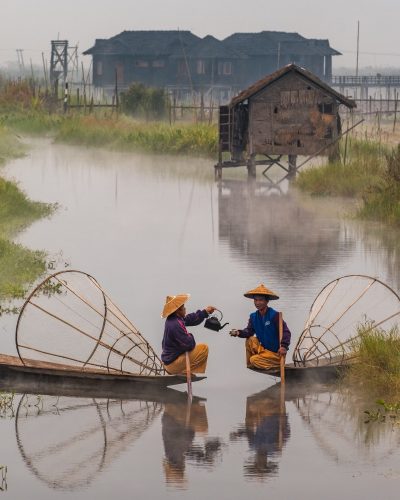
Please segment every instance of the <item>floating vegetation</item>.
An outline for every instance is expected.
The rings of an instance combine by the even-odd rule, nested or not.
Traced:
[[[364,413],[366,416],[365,423],[377,422],[384,423],[389,422],[393,424],[400,425],[400,402],[395,403],[391,403],[385,402],[385,400],[380,399],[375,402],[378,405],[378,409],[369,410],[365,410]]]
[[[1,465],[0,466],[0,491],[6,491],[7,489],[7,466]]]
[[[0,392],[0,418],[11,418],[15,416],[14,411],[14,393],[4,392]]]

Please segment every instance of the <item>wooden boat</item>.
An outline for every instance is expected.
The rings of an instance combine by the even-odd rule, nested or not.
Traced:
[[[0,386],[6,384],[16,390],[25,386],[27,382],[39,392],[39,387],[49,384],[73,391],[75,387],[86,387],[95,391],[99,385],[110,391],[126,394],[143,386],[147,392],[151,385],[161,388],[187,383],[186,374],[178,375],[169,375],[159,357],[146,339],[110,298],[93,277],[81,271],[69,270],[52,274],[39,284],[29,296],[23,305],[17,321],[15,336],[15,343],[18,356],[0,355]],[[192,382],[200,381],[207,377],[191,375]]]
[[[186,383],[186,375],[135,375],[116,373],[108,373],[103,370],[90,368],[81,369],[73,366],[49,362],[30,360],[25,360],[30,364],[24,365],[18,357],[6,355],[0,355],[0,390],[6,390],[12,392],[32,392],[44,394],[60,394],[72,396],[90,395],[94,397],[126,397],[130,395],[144,393],[150,395],[160,390],[165,391],[167,387]],[[192,382],[203,380],[206,376],[198,376],[192,375]]]
[[[297,366],[293,363],[285,365],[285,379],[288,381],[315,382],[328,382],[338,378],[349,367],[349,363],[339,362],[335,364],[329,363],[327,361],[321,360],[319,364],[303,366]],[[274,377],[280,377],[280,370],[279,368],[268,370],[261,370],[254,368],[249,368],[250,370]]]
[[[285,365],[285,378],[289,380],[328,381],[336,378],[353,364],[357,362],[357,347],[361,336],[373,331],[388,331],[396,326],[400,316],[400,296],[390,287],[375,277],[360,275],[349,275],[337,278],[326,285],[317,296],[312,305],[304,328],[295,346],[293,354],[293,363]],[[278,368],[270,370],[252,370],[276,377],[281,376]]]

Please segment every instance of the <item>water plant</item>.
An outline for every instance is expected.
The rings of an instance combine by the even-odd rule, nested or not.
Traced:
[[[364,410],[365,418],[364,423],[379,422],[383,423],[388,422],[398,425],[400,424],[400,402],[393,403],[389,403],[382,399],[378,399],[375,403],[379,406],[377,408],[370,410]]]
[[[8,470],[7,466],[3,465],[0,465],[0,491],[6,491],[7,489],[7,472]]]
[[[15,416],[14,415],[14,393],[12,393],[1,391],[0,394],[0,418],[11,417]]]
[[[387,331],[373,326],[373,324],[367,322],[357,327],[357,336],[354,341],[352,346],[353,354],[357,357],[357,362],[351,365],[349,369],[344,376],[346,383],[354,385],[371,394],[397,397],[395,396],[400,394],[400,336],[399,329],[396,325]]]

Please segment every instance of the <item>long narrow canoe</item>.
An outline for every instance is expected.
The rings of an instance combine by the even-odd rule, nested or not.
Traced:
[[[331,363],[321,361],[318,365],[302,366],[295,366],[293,363],[285,365],[285,378],[288,380],[314,382],[326,382],[338,378],[342,372],[349,367],[349,363],[340,363],[342,364]],[[250,370],[275,377],[280,377],[280,369],[276,368],[268,370],[262,370],[254,368],[249,368]]]
[[[116,373],[109,373],[104,370],[89,368],[80,368],[64,364],[30,360],[25,366],[18,357],[0,354],[0,390],[6,386],[13,387],[13,391],[19,391],[24,386],[31,385],[35,390],[44,389],[48,384],[53,386],[74,392],[76,388],[85,388],[89,391],[109,392],[113,394],[126,394],[141,387],[147,392],[153,387],[161,388],[186,383],[186,375],[132,375]],[[198,376],[192,375],[192,383],[207,378],[204,376]]]

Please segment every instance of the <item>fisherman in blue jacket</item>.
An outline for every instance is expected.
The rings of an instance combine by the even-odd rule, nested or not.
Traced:
[[[283,320],[283,332],[282,339],[279,339],[279,313],[268,305],[269,301],[280,299],[276,294],[261,284],[256,288],[245,293],[244,296],[254,300],[254,304],[257,310],[251,314],[248,323],[247,328],[240,330],[235,329],[230,331],[230,336],[237,337],[246,338],[246,359],[248,368],[254,368],[266,370],[279,367],[281,356],[285,356],[289,347],[291,336],[291,332]]]

